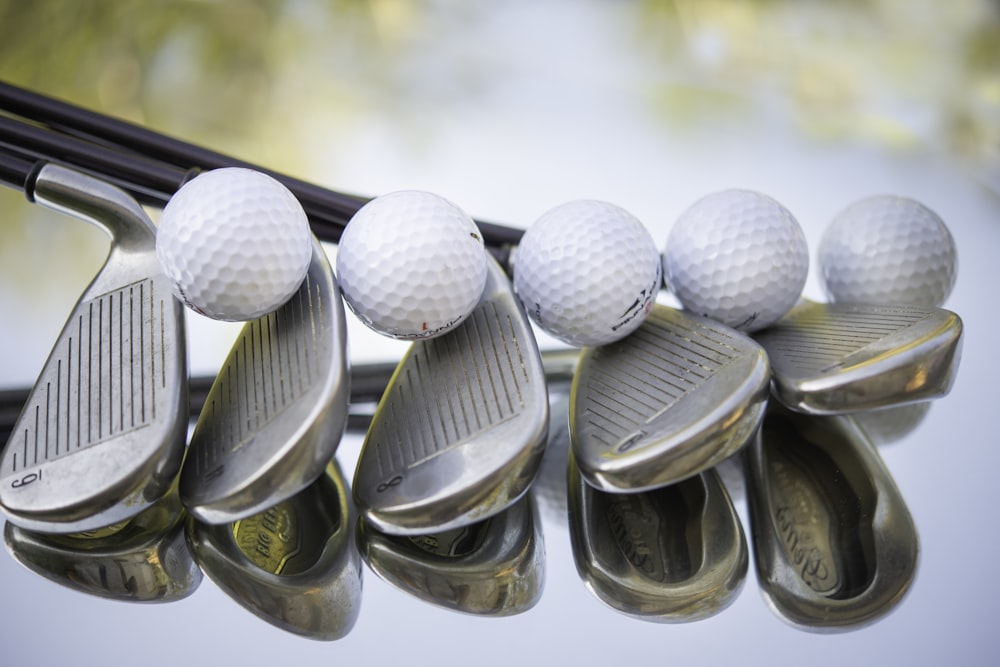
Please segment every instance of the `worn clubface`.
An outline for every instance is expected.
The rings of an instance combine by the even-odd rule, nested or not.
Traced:
[[[460,527],[486,518],[506,508],[524,494],[535,475],[544,449],[549,413],[545,376],[538,349],[522,308],[500,266],[491,258],[483,301],[461,325],[441,337],[414,342],[401,361],[378,406],[358,461],[353,487],[360,514],[377,529],[389,534],[417,535]]]
[[[605,491],[629,492],[656,488],[694,475],[729,457],[747,442],[759,423],[768,396],[769,368],[763,349],[747,336],[711,320],[657,304],[645,322],[633,334],[614,344],[584,349],[579,360],[571,395],[570,423],[573,454],[586,482]]]
[[[369,567],[381,578],[405,592],[432,604],[463,613],[486,616],[508,616],[525,612],[539,601],[544,586],[545,550],[540,525],[532,496],[527,495],[509,508],[483,521],[459,528],[416,536],[396,536],[379,532],[362,519],[358,521],[357,534],[358,546]]]
[[[839,414],[894,406],[937,398],[949,393],[960,362],[963,329],[962,320],[954,313],[943,309],[905,306],[877,306],[853,304],[822,304],[804,300],[774,326],[754,336],[768,353],[773,373],[772,394],[792,410],[814,414]]]
[[[572,462],[568,476],[570,532],[577,571],[592,594],[617,611],[642,620],[658,622],[686,622],[704,619],[723,610],[735,600],[742,588],[748,568],[748,550],[742,526],[727,492],[714,471],[709,470],[673,485],[638,493],[607,493],[587,485]]]
[[[182,463],[188,418],[186,347],[182,306],[172,296],[168,279],[161,272],[155,253],[155,228],[140,206],[121,190],[90,177],[52,164],[43,167],[27,192],[37,204],[87,220],[107,232],[113,241],[107,260],[75,306],[31,392],[0,459],[0,504],[11,523],[37,532],[66,533],[95,529],[133,517],[165,495]]]
[[[342,300],[328,260],[319,242],[314,240],[313,256],[307,275],[298,292],[278,310],[246,324],[233,346],[212,387],[197,422],[181,476],[181,497],[191,513],[203,522],[224,523],[256,513],[297,493],[320,475],[334,454],[346,423],[350,380],[346,351],[346,325]]]
[[[823,417],[799,414],[774,406],[769,409],[756,440],[746,451],[748,497],[758,579],[770,606],[785,620],[808,629],[830,631],[850,629],[869,624],[884,616],[901,600],[915,577],[919,548],[915,527],[905,502],[875,448],[849,416]]]
[[[330,641],[345,637],[354,626],[360,611],[362,581],[360,556],[353,542],[353,513],[346,484],[336,463],[330,462],[321,476],[299,493],[261,512],[226,525],[209,525],[190,518],[187,527],[187,537],[197,561],[208,576],[226,593],[242,606],[269,623],[286,631],[312,639]]]

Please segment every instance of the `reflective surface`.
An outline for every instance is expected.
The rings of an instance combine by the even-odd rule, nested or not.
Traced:
[[[792,2],[472,3],[460,7],[381,0],[372,2],[77,3],[0,3],[0,76],[339,189],[366,194],[417,187],[443,194],[477,217],[525,226],[551,207],[574,198],[601,198],[621,205],[643,221],[660,244],[677,216],[701,195],[734,186],[760,190],[786,205],[802,224],[814,255],[825,224],[850,202],[880,192],[912,196],[934,209],[950,225],[960,252],[958,280],[946,307],[966,325],[962,361],[952,392],[902,427],[884,415],[879,451],[912,515],[921,548],[917,575],[901,603],[873,625],[829,637],[803,632],[778,619],[761,596],[754,567],[731,606],[704,621],[672,625],[641,622],[610,609],[589,593],[575,570],[565,507],[565,470],[550,476],[543,461],[539,506],[546,562],[545,588],[535,607],[509,618],[479,618],[432,606],[385,583],[364,566],[363,603],[352,632],[335,643],[310,642],[271,626],[238,607],[207,577],[194,594],[174,604],[135,606],[81,594],[40,577],[7,557],[0,558],[2,661],[5,665],[81,661],[80,646],[93,646],[90,663],[167,665],[225,647],[229,656],[249,664],[291,660],[405,660],[448,653],[483,665],[572,660],[578,664],[638,662],[669,648],[670,661],[712,663],[996,663],[995,620],[1000,612],[1000,590],[988,567],[1000,555],[993,488],[999,458],[992,421],[997,363],[992,349],[999,227],[1000,35],[995,3],[796,3]],[[107,239],[87,226],[27,205],[17,193],[0,190],[0,313],[0,381],[19,387],[33,382],[76,299],[106,256]],[[188,316],[191,370],[198,375],[220,367],[239,328]],[[399,359],[407,346],[369,333],[348,316],[351,362]],[[750,540],[746,493],[740,468],[725,464],[722,475]],[[350,479],[363,437],[352,433],[342,441],[336,457]],[[805,295],[822,300],[814,264]]]

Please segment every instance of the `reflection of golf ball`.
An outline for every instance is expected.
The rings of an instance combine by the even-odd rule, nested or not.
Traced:
[[[452,202],[433,194],[416,191],[400,191],[376,198],[360,209],[346,227],[340,240],[337,258],[337,272],[345,300],[356,315],[372,329],[387,336],[402,339],[430,338],[447,332],[467,318],[482,297],[487,275],[487,258],[482,237],[473,220]]]
[[[170,199],[163,211],[157,231],[156,252],[164,273],[172,281],[174,294],[189,307],[213,319],[238,321],[257,318],[278,308],[296,292],[304,279],[311,259],[313,242],[306,214],[292,193],[278,181],[262,173],[243,168],[224,168],[203,173],[187,183]]]
[[[664,273],[667,284],[687,311],[712,318],[731,327],[750,332],[761,329],[773,323],[788,311],[800,297],[808,273],[809,255],[804,233],[794,217],[779,203],[762,194],[740,190],[727,190],[704,197],[688,209],[675,223],[668,237],[663,258]]]
[[[547,332],[571,345],[582,346],[603,345],[622,338],[636,329],[645,319],[662,282],[659,255],[654,241],[641,222],[619,207],[600,201],[582,200],[567,203],[550,210],[529,227],[520,242],[516,253],[514,271],[515,290],[532,319]]]
[[[877,305],[893,305],[940,306],[951,292],[957,274],[957,251],[953,238],[943,222],[934,212],[917,202],[907,198],[883,195],[867,198],[854,203],[837,215],[826,230],[819,246],[818,261],[829,300]]]

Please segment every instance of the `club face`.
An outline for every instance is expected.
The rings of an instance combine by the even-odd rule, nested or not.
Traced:
[[[357,526],[358,547],[369,566],[379,577],[406,592],[434,605],[462,613],[485,616],[508,616],[525,612],[535,606],[540,598],[544,583],[545,549],[534,501],[530,495],[526,495],[502,512],[482,521],[450,530],[418,536],[396,536],[379,532],[361,517]]]
[[[183,456],[188,417],[186,342],[182,306],[172,295],[168,279],[162,274],[155,255],[155,228],[135,201],[116,188],[76,172],[48,164],[38,176],[34,192],[36,202],[96,223],[113,237],[108,260],[76,304],[32,390],[0,460],[0,502],[10,522],[38,532],[71,533],[102,527],[134,516],[163,496],[176,476]]]
[[[950,392],[960,362],[963,327],[961,319],[954,313],[943,309],[902,306],[876,306],[802,301],[774,326],[756,334],[756,339],[767,351],[773,371],[772,394],[791,410],[813,414],[838,414],[882,408],[938,398]]]
[[[346,324],[340,292],[322,247],[314,240],[313,257],[305,280],[297,293],[278,310],[246,324],[234,344],[211,389],[194,430],[181,477],[181,497],[191,513],[205,523],[225,523],[254,514],[295,494],[321,475],[336,449],[346,423],[350,380],[345,346]]]
[[[748,567],[748,549],[742,527],[728,494],[715,472],[711,469],[672,485],[638,493],[609,493],[596,489],[585,482],[571,457],[568,479],[571,541],[577,570],[586,585],[600,600],[620,612],[642,620],[658,622],[686,622],[704,619],[723,610],[735,600],[743,586]]]
[[[187,538],[196,559],[206,574],[226,593],[242,606],[263,620],[286,631],[312,639],[330,641],[345,637],[354,626],[360,611],[361,597],[361,559],[353,540],[354,515],[345,481],[336,462],[330,462],[318,479],[298,493],[257,514],[223,525],[206,524],[190,518],[187,525]]]
[[[353,487],[360,513],[377,529],[385,533],[417,535],[467,525],[501,511],[523,495],[534,476],[543,453],[548,424],[548,404],[545,376],[536,344],[522,308],[500,266],[490,258],[486,290],[478,307],[459,327],[441,337],[414,342],[401,361],[377,408],[357,465]]]
[[[758,579],[768,603],[781,618],[804,629],[827,632],[857,628],[881,619],[902,600],[916,573],[919,546],[915,527],[903,498],[874,447],[849,416],[821,417],[792,412],[772,405],[753,444],[745,451],[748,497]]]
[[[164,498],[134,517],[111,528],[68,535],[53,535],[29,531],[7,522],[4,533],[7,549],[16,560],[32,571],[65,587],[95,596],[126,602],[154,603],[171,602],[185,598],[195,591],[201,583],[202,574],[187,545],[184,533],[186,516],[175,487]]]
[[[634,492],[660,487],[697,474],[731,456],[749,440],[761,418],[768,395],[769,365],[763,349],[748,337],[723,325],[657,303],[646,320],[633,334],[614,344],[583,350],[572,387],[570,421],[572,448],[577,465],[588,483],[607,492]]]

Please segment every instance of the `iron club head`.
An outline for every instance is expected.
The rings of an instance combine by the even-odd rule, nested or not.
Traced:
[[[346,322],[341,295],[323,248],[314,240],[312,261],[302,286],[282,308],[245,324],[213,384],[194,429],[180,480],[181,498],[194,516],[206,523],[225,523],[254,514],[295,494],[320,476],[335,452],[347,420],[350,379],[346,351]]]
[[[772,327],[755,334],[756,339],[768,353],[773,373],[772,394],[789,409],[812,414],[840,414],[882,408],[938,398],[950,392],[960,362],[963,327],[961,319],[954,313],[944,309],[907,306],[878,306],[836,303],[824,304],[803,300]]]
[[[757,428],[766,404],[769,376],[768,360],[762,348],[747,336],[714,321],[656,303],[646,321],[637,330],[617,343],[582,350],[571,392],[570,407],[571,442],[575,461],[588,483],[607,492],[635,492],[659,487],[693,476],[731,456],[745,444]]]
[[[51,164],[42,167],[28,192],[36,203],[90,221],[111,235],[112,243],[106,262],[76,304],[34,386],[0,459],[0,504],[11,523],[38,532],[71,533],[103,527],[134,516],[161,498],[173,483],[183,458],[188,418],[186,343],[182,305],[176,300],[155,256],[155,227],[138,204],[121,190],[91,177]]]
[[[527,491],[541,460],[547,434],[549,409],[544,368],[524,311],[500,265],[490,258],[487,282],[481,303],[461,325],[441,337],[414,342],[399,364],[377,408],[358,461],[353,487],[360,514],[377,529],[389,534],[415,535],[447,530],[479,521],[508,507]]]

